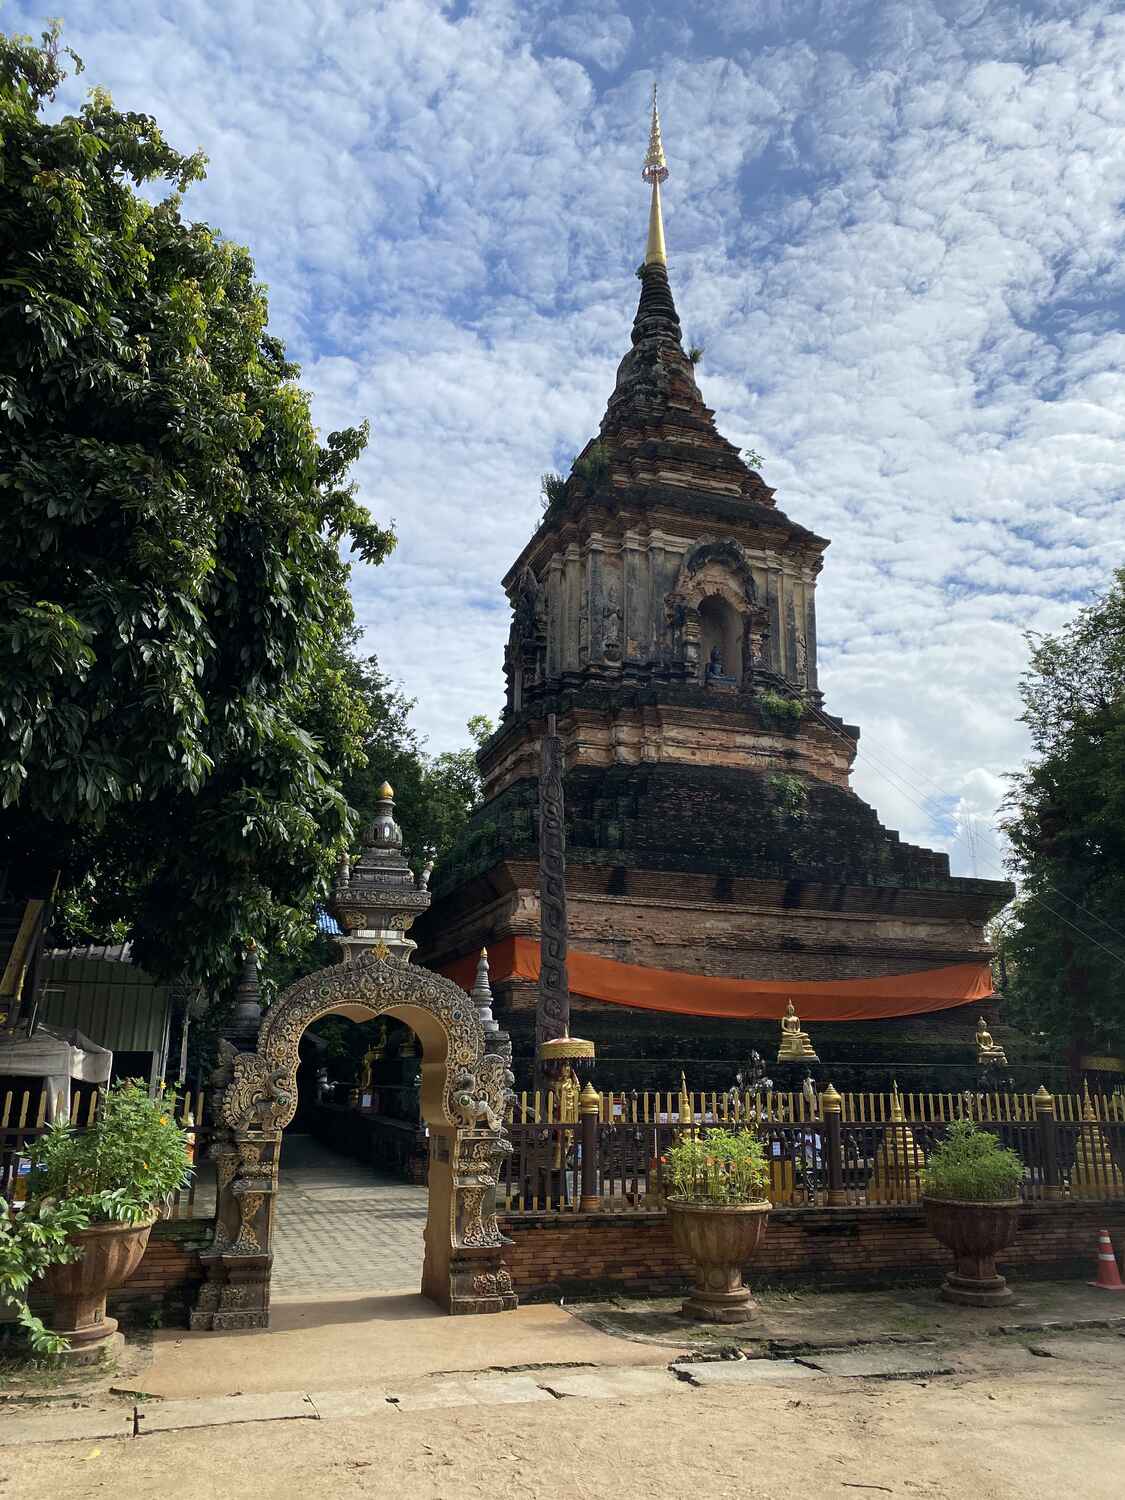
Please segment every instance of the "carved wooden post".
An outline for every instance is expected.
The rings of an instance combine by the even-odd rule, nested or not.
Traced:
[[[598,1092],[589,1081],[582,1092],[579,1103],[581,1152],[582,1164],[579,1208],[581,1212],[595,1212],[601,1208],[599,1162],[599,1117],[601,1100]]]
[[[570,999],[567,966],[568,931],[565,874],[565,833],[561,741],[558,737],[555,714],[550,714],[541,749],[539,840],[540,852],[540,964],[536,1024],[537,1049],[546,1041],[564,1037],[569,1031]]]
[[[821,1109],[825,1130],[828,1179],[827,1203],[829,1207],[841,1207],[848,1206],[844,1180],[844,1163],[842,1133],[842,1099],[830,1082],[821,1096]]]
[[[1058,1135],[1055,1098],[1046,1090],[1046,1085],[1042,1085],[1034,1097],[1035,1112],[1040,1154],[1043,1170],[1043,1194],[1045,1201],[1057,1200],[1062,1197],[1062,1186],[1059,1166]]]

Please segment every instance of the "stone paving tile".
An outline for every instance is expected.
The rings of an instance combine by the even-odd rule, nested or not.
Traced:
[[[119,1438],[133,1438],[133,1407],[96,1411],[53,1408],[17,1416],[5,1414],[0,1425],[0,1445]]]
[[[1115,1369],[1125,1368],[1125,1339],[1111,1333],[1101,1337],[1080,1337],[1039,1339],[1028,1346],[1031,1354],[1067,1360],[1076,1360]]]
[[[310,1393],[309,1398],[320,1420],[331,1420],[384,1415],[391,1419],[395,1416],[396,1406],[388,1401],[385,1393],[379,1389],[366,1388],[352,1391],[318,1391]]]
[[[307,1394],[300,1392],[256,1393],[206,1399],[191,1399],[148,1402],[138,1408],[138,1437],[150,1433],[229,1424],[305,1418],[315,1420],[319,1414]]]
[[[947,1356],[938,1351],[924,1352],[917,1349],[867,1348],[852,1351],[822,1354],[818,1352],[802,1358],[817,1371],[838,1376],[892,1378],[926,1377],[953,1373],[953,1367]]]
[[[521,1374],[439,1380],[432,1384],[399,1394],[390,1393],[399,1409],[405,1411],[468,1405],[514,1404],[552,1400],[550,1393],[539,1384],[534,1376]]]
[[[352,1159],[334,1153],[306,1136],[285,1134],[283,1145],[275,1223],[272,1295],[278,1299],[326,1290],[415,1291],[420,1283],[424,1251],[423,1238],[427,1207],[427,1188],[403,1182]]]
[[[667,1368],[623,1367],[566,1370],[535,1377],[540,1386],[555,1395],[599,1399],[660,1395],[672,1392],[680,1382]]]
[[[793,1360],[746,1359],[702,1362],[677,1366],[678,1370],[688,1377],[692,1385],[703,1386],[753,1384],[816,1377],[817,1371]]]

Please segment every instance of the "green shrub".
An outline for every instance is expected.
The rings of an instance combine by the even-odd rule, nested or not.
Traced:
[[[923,1188],[926,1195],[934,1198],[986,1202],[1016,1198],[1023,1176],[1023,1164],[1016,1153],[1002,1146],[994,1133],[980,1130],[970,1121],[958,1121],[951,1125],[944,1142],[932,1152],[923,1175]]]
[[[566,479],[562,474],[555,472],[546,472],[541,475],[541,500],[544,511],[562,499],[565,493]]]
[[[32,1164],[28,1203],[16,1212],[0,1199],[0,1301],[13,1307],[35,1353],[55,1354],[67,1349],[67,1341],[50,1332],[28,1306],[25,1293],[34,1280],[52,1265],[72,1262],[81,1252],[70,1236],[96,1223],[141,1224],[191,1178],[186,1133],[176,1121],[176,1096],[168,1092],[153,1100],[139,1083],[131,1080],[114,1085],[104,1094],[95,1124],[77,1131],[64,1119],[55,1120],[29,1153]]]
[[[757,696],[757,703],[767,721],[772,720],[786,725],[798,723],[803,715],[805,706],[799,698],[790,698],[768,690]]]
[[[191,1178],[186,1134],[175,1118],[176,1096],[167,1092],[153,1099],[137,1081],[127,1081],[113,1085],[103,1097],[96,1122],[84,1130],[75,1130],[64,1120],[56,1120],[29,1153],[32,1163],[30,1199],[48,1203],[63,1200],[82,1211],[88,1224],[112,1222],[142,1224],[156,1207],[163,1204]]]
[[[68,1342],[47,1329],[40,1319],[31,1312],[26,1300],[26,1293],[32,1282],[50,1266],[74,1261],[81,1251],[69,1238],[75,1231],[87,1227],[88,1219],[79,1205],[68,1203],[30,1203],[15,1211],[0,1197],[0,1302],[13,1308],[33,1350],[40,1354],[56,1354],[67,1350]]]
[[[695,1202],[731,1205],[760,1201],[765,1195],[769,1180],[769,1169],[761,1142],[751,1130],[735,1132],[715,1129],[705,1136],[685,1135],[661,1159],[663,1184],[666,1197]]]
[[[792,817],[798,819],[804,816],[807,809],[808,795],[807,787],[801,778],[790,773],[774,773],[769,776],[769,785],[779,807]]]
[[[596,441],[589,446],[584,454],[575,461],[572,472],[588,489],[592,489],[605,482],[610,475],[609,451],[601,441]]]

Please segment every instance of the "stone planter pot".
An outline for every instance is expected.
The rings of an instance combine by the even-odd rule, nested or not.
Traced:
[[[76,1363],[98,1359],[109,1346],[117,1328],[117,1321],[105,1315],[107,1293],[124,1283],[138,1267],[145,1251],[156,1216],[154,1212],[145,1224],[136,1225],[116,1223],[94,1225],[71,1235],[72,1241],[82,1246],[82,1256],[72,1263],[48,1267],[38,1284],[52,1296],[54,1305],[50,1328],[68,1340],[70,1351],[62,1357]]]
[[[742,1279],[742,1267],[753,1257],[764,1236],[771,1204],[766,1199],[747,1204],[724,1206],[668,1198],[667,1206],[675,1247],[693,1263],[695,1288],[680,1310],[684,1316],[710,1322],[729,1323],[744,1321],[757,1306]]]
[[[929,1232],[955,1256],[956,1268],[947,1274],[939,1295],[945,1301],[968,1306],[993,1306],[1009,1300],[1012,1294],[1003,1276],[996,1271],[995,1256],[1013,1242],[1017,1231],[1022,1202],[1018,1199],[990,1202],[939,1199],[924,1195],[923,1202]]]

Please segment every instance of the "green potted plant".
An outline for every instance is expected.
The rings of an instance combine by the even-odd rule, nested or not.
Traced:
[[[712,1129],[706,1135],[686,1134],[661,1158],[663,1187],[675,1245],[694,1265],[694,1290],[681,1309],[685,1316],[713,1322],[743,1322],[755,1305],[748,1288],[743,1284],[742,1270],[762,1242],[771,1205],[765,1195],[770,1173],[761,1142],[751,1130],[732,1131]]]
[[[6,1241],[12,1267],[0,1288],[39,1353],[70,1353],[75,1358],[98,1358],[116,1331],[116,1320],[105,1316],[106,1293],[125,1282],[140,1263],[159,1209],[190,1179],[186,1133],[176,1120],[174,1095],[164,1094],[152,1099],[140,1084],[132,1081],[115,1084],[105,1093],[95,1124],[81,1131],[57,1120],[31,1150],[32,1174],[27,1205],[0,1222],[0,1262]],[[29,1287],[51,1293],[54,1305],[51,1330],[29,1311],[25,1294]]]
[[[29,1309],[26,1299],[29,1288],[51,1265],[76,1259],[81,1251],[70,1235],[85,1225],[85,1218],[78,1206],[64,1203],[54,1205],[34,1204],[15,1209],[0,1197],[0,1304],[13,1308],[33,1351],[38,1354],[56,1354],[66,1350],[65,1340],[50,1332]]]
[[[1003,1276],[996,1272],[995,1256],[1015,1239],[1021,1205],[1019,1190],[1024,1168],[1018,1154],[1002,1146],[996,1136],[966,1120],[952,1124],[943,1143],[932,1152],[923,1174],[923,1203],[929,1231],[955,1255],[956,1268],[948,1273],[939,1294],[944,1300],[968,1306],[993,1306],[1012,1296]]]

